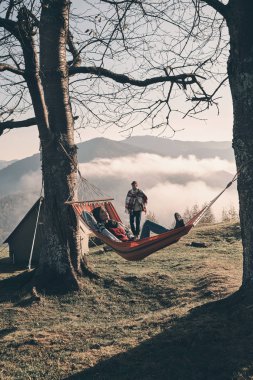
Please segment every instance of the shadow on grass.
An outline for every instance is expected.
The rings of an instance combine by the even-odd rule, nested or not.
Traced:
[[[195,309],[187,316],[178,320],[167,330],[151,339],[142,343],[137,347],[99,363],[92,368],[68,377],[64,380],[98,379],[103,380],[121,379],[120,380],[137,379],[201,380],[252,379],[253,371],[253,347],[252,343],[253,333],[253,308],[252,297],[243,297],[238,293],[223,300],[204,305]]]
[[[0,329],[0,338],[2,338],[16,331],[17,331],[17,327],[9,327],[11,328],[6,328]]]
[[[19,300],[20,296],[27,292],[28,290],[27,288],[31,289],[31,285],[30,284],[33,277],[33,271],[26,271],[16,275],[15,275],[6,279],[0,280],[0,303],[7,301],[11,301],[14,302],[18,300]]]
[[[17,270],[24,270],[24,266],[20,266],[14,265],[9,257],[3,257],[5,258],[0,258],[0,272],[2,273],[9,274],[17,272]]]

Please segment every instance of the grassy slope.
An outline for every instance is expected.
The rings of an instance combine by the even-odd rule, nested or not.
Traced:
[[[253,374],[253,351],[252,347],[253,327],[253,310],[250,303],[222,299],[236,291],[241,283],[241,244],[239,238],[240,233],[237,225],[216,225],[197,228],[187,237],[177,244],[155,254],[141,262],[129,263],[111,252],[90,254],[88,258],[102,278],[98,282],[84,283],[84,290],[73,295],[43,297],[40,303],[31,303],[21,286],[24,280],[22,271],[14,271],[5,258],[0,259],[0,300],[1,304],[0,321],[0,379],[6,379],[173,379],[213,379],[251,379]],[[207,248],[194,248],[184,245],[192,241],[200,241],[212,244]]]

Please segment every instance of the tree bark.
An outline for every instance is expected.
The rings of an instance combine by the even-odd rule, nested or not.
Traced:
[[[240,215],[243,249],[243,275],[242,288],[253,288],[253,25],[252,21],[253,9],[253,4],[252,0],[230,0],[229,5],[229,12],[227,18],[227,22],[230,35],[230,55],[228,63],[228,70],[234,110],[233,145],[237,168],[239,170],[238,185],[238,190],[240,209]]]
[[[42,169],[44,182],[45,204],[45,217],[44,230],[46,238],[44,244],[39,266],[36,275],[37,284],[41,288],[54,288],[60,291],[73,290],[78,290],[80,286],[79,279],[85,269],[89,273],[86,260],[81,255],[81,251],[78,221],[72,208],[64,203],[69,199],[74,200],[77,177],[77,160],[76,147],[74,143],[74,124],[69,97],[68,73],[66,55],[66,47],[68,32],[69,2],[65,0],[42,1],[42,7],[40,27],[40,64],[41,76],[48,115],[48,121],[51,134],[51,140],[41,140],[42,154]]]
[[[23,7],[19,10],[18,17],[18,33],[17,38],[19,39],[22,49],[24,58],[25,66],[24,77],[27,83],[27,86],[29,90],[38,127],[40,139],[43,140],[47,140],[51,138],[49,129],[48,120],[48,115],[44,97],[44,94],[40,77],[40,72],[38,59],[38,55],[36,49],[36,45],[33,37],[31,31],[31,27],[29,15],[25,7]]]

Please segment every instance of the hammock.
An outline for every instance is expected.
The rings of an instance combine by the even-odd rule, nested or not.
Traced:
[[[65,202],[72,206],[77,216],[81,218],[81,219],[93,233],[98,238],[113,249],[118,254],[123,258],[129,261],[138,261],[143,259],[161,249],[171,245],[179,241],[183,236],[188,234],[190,231],[203,217],[216,200],[220,197],[227,188],[231,186],[236,179],[235,176],[232,181],[212,200],[200,211],[195,215],[182,227],[170,230],[158,235],[149,237],[136,241],[118,242],[111,239],[99,232],[89,224],[83,216],[83,212],[91,212],[95,207],[102,206],[106,209],[111,219],[115,220],[122,223],[122,222],[117,212],[112,203],[113,198],[103,196],[102,192],[93,185],[92,190],[98,195],[97,199],[86,200],[79,202]],[[84,181],[85,185],[89,187],[88,181],[84,179],[81,180]]]
[[[159,250],[178,242],[183,236],[187,235],[190,231],[203,217],[210,208],[232,183],[237,180],[238,171],[233,178],[219,194],[206,205],[182,227],[170,230],[158,235],[149,237],[136,241],[119,242],[109,238],[98,231],[89,224],[88,224],[82,214],[85,211],[90,213],[95,207],[102,206],[106,209],[111,219],[122,222],[117,212],[112,203],[113,198],[106,195],[97,187],[89,183],[86,179],[82,177],[80,171],[78,170],[80,181],[78,188],[78,198],[83,200],[78,202],[66,201],[66,203],[72,206],[76,214],[85,224],[92,233],[102,241],[113,249],[118,254],[123,258],[129,261],[138,261],[143,259]],[[83,194],[80,193],[80,189],[83,190]]]
[[[118,242],[111,239],[105,236],[88,225],[82,215],[83,211],[91,212],[93,208],[100,206],[105,207],[110,217],[115,220],[122,223],[113,205],[110,201],[103,200],[99,202],[93,203],[77,202],[71,204],[74,209],[76,213],[93,233],[97,237],[113,249],[117,253],[122,257],[127,260],[132,261],[138,261],[143,259],[153,253],[176,242],[183,236],[187,234],[193,226],[193,224],[189,223],[184,227],[177,228],[158,235],[146,238],[136,241]]]
[[[90,226],[84,218],[82,214],[85,211],[90,213],[95,207],[101,206],[105,207],[111,219],[121,222],[120,218],[112,203],[110,202],[114,199],[104,195],[104,193],[98,188],[90,183],[84,178],[82,176],[76,164],[68,154],[62,144],[60,142],[59,144],[63,151],[73,164],[79,174],[80,182],[79,190],[83,187],[86,197],[90,198],[85,200],[78,191],[78,199],[83,199],[83,201],[76,202],[68,200],[75,197],[75,192],[72,193],[65,203],[71,205],[77,216],[82,219],[86,226],[102,241],[110,247],[123,258],[129,261],[138,261],[143,259],[159,250],[177,242],[185,235],[187,235],[194,226],[202,219],[205,214],[216,201],[225,191],[229,187],[236,181],[242,167],[253,161],[253,159],[250,160],[239,169],[232,179],[221,192],[200,211],[189,220],[184,227],[176,228],[155,236],[145,238],[138,241],[117,242],[107,237]],[[40,196],[40,203],[33,240],[28,267],[31,268],[31,263],[35,238],[39,217],[42,199]],[[41,195],[42,195],[43,185],[42,183]]]

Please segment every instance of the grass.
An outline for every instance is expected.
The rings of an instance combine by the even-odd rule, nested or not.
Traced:
[[[212,380],[227,379],[236,380],[253,379],[253,304],[247,299],[230,296],[237,291],[241,283],[242,267],[240,232],[237,224],[218,224],[211,226],[201,226],[175,245],[154,254],[141,262],[126,262],[113,252],[101,253],[96,247],[89,255],[89,261],[100,275],[100,279],[92,282],[84,282],[84,287],[82,291],[62,296],[42,296],[41,303],[31,302],[22,285],[29,275],[24,271],[14,267],[9,263],[6,250],[0,259],[0,379],[42,379],[47,380],[66,379],[154,379],[189,380],[208,379]],[[195,248],[187,246],[192,241],[208,243],[208,248]]]

